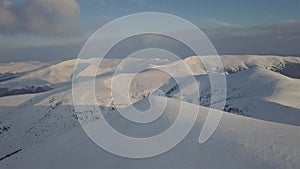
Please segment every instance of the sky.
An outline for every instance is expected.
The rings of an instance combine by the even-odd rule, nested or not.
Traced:
[[[97,30],[102,26],[120,17],[139,12],[160,12],[172,14],[183,18],[191,22],[202,30],[212,42],[219,54],[247,54],[276,55],[295,55],[300,56],[300,0],[190,0],[75,0],[0,0],[0,61],[4,62],[24,60],[63,60],[77,57],[80,50],[86,40]],[[122,55],[122,53],[118,53],[115,55]]]

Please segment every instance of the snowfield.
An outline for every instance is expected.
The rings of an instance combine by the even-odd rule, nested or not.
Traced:
[[[122,61],[118,59],[105,59],[101,65],[95,65],[95,60],[91,59],[86,61],[81,66],[83,74],[98,68],[95,84],[96,97],[98,105],[92,105],[98,107],[102,110],[102,114],[112,127],[123,134],[134,137],[147,137],[158,134],[170,127],[177,117],[180,102],[191,109],[199,109],[197,120],[191,131],[183,141],[168,152],[154,157],[141,159],[131,159],[114,155],[100,148],[89,138],[80,126],[78,119],[86,117],[75,112],[72,97],[72,75],[76,60],[72,60],[54,63],[29,62],[0,64],[0,89],[5,88],[10,91],[25,89],[31,86],[36,88],[48,86],[47,90],[31,90],[27,93],[21,93],[7,94],[0,98],[0,169],[45,168],[49,169],[82,168],[118,168],[122,169],[147,168],[236,169],[242,168],[247,169],[259,168],[266,169],[300,169],[300,58],[296,57],[265,56],[247,55],[239,56],[227,55],[221,57],[226,75],[227,87],[227,94],[223,117],[216,131],[210,139],[204,144],[199,144],[198,139],[210,105],[211,87],[206,70],[198,56],[193,56],[185,59],[184,61],[192,71],[194,75],[201,94],[198,100],[191,100],[192,94],[181,97],[175,81],[167,74],[154,69],[160,65],[176,65],[178,61],[161,60],[157,59],[153,62],[146,59],[133,59],[131,64],[126,66],[132,67],[136,64],[142,66],[149,65],[153,68],[142,72],[134,78],[129,87],[131,104],[140,109],[145,109],[149,106],[148,97],[155,90],[160,89],[165,92],[166,96],[160,95],[153,96],[155,104],[162,103],[166,98],[167,102],[163,115],[154,122],[149,124],[143,124],[133,123],[127,120],[116,111],[116,107],[125,107],[129,105],[115,105],[112,98],[112,81],[117,80],[122,84],[124,77],[132,75],[130,71],[113,77],[114,71]],[[90,118],[81,119],[88,125],[96,121],[100,115],[96,114]],[[192,117],[185,115],[186,120]],[[185,86],[189,90],[189,85]]]

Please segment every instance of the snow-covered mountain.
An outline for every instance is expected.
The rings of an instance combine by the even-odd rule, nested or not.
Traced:
[[[190,96],[180,97],[175,81],[168,75],[160,71],[153,69],[141,72],[131,83],[130,90],[130,98],[135,107],[143,107],[147,106],[145,101],[151,92],[162,88],[167,98],[167,104],[164,114],[157,122],[155,126],[147,125],[130,124],[115,110],[116,106],[112,100],[111,91],[111,85],[113,78],[122,80],[123,76],[130,75],[130,71],[112,78],[114,71],[122,60],[114,59],[107,59],[98,66],[93,59],[84,61],[86,65],[83,72],[98,67],[95,89],[98,103],[103,112],[106,119],[115,128],[126,135],[142,137],[146,134],[157,134],[170,126],[175,120],[180,102],[192,108],[198,107],[199,113],[196,123],[189,134],[181,143],[171,150],[161,155],[144,159],[129,159],[113,155],[103,150],[91,141],[81,128],[72,101],[71,80],[76,60],[71,60],[58,63],[44,63],[36,62],[8,63],[0,65],[0,89],[10,91],[27,89],[31,92],[19,93],[13,93],[9,92],[0,99],[0,168],[161,168],[275,168],[300,168],[300,92],[300,58],[294,57],[266,56],[221,56],[226,74],[227,92],[225,111],[220,124],[213,136],[204,144],[198,144],[198,137],[207,114],[211,96],[209,79],[206,70],[198,56],[186,58],[184,62],[189,66],[196,78],[201,94],[198,100],[190,100]],[[150,63],[146,58],[132,61],[138,65]],[[161,103],[164,96],[153,96],[155,102]],[[88,123],[97,120],[97,116],[92,119],[85,119]],[[163,59],[162,64],[176,64],[176,61],[170,63]],[[34,89],[40,88],[48,90],[31,90],[32,85]],[[158,59],[156,64],[160,64]]]

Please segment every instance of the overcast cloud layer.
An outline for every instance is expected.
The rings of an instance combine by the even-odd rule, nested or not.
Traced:
[[[214,44],[220,54],[264,54],[287,55],[295,55],[300,56],[300,50],[299,46],[300,42],[300,22],[296,21],[286,21],[286,22],[274,24],[264,24],[252,26],[242,27],[226,27],[209,30],[205,31]]]
[[[25,32],[34,33],[41,33],[59,35],[67,35],[71,34],[75,31],[73,27],[75,23],[79,20],[80,16],[80,10],[79,6],[75,0],[28,0],[23,3],[18,4],[11,2],[13,1],[5,0],[0,3],[0,31],[3,33],[21,33]]]

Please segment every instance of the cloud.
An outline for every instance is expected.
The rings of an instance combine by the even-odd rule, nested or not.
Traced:
[[[211,18],[206,19],[210,22],[219,26],[228,27],[242,27],[240,25],[234,24],[227,22],[218,20]]]
[[[69,35],[75,32],[74,26],[80,17],[80,10],[79,6],[75,0],[28,0],[23,3],[19,4],[14,3],[8,0],[5,0],[0,3],[0,32],[5,33],[18,33],[22,32],[37,33],[42,33],[54,35]]]
[[[128,0],[131,2],[142,4],[144,3],[144,0]]]
[[[290,20],[292,21],[288,21],[275,24],[264,24],[252,26],[242,27],[225,27],[209,30],[205,30],[205,32],[212,41],[217,49],[219,53],[226,54],[268,54],[291,55],[300,55],[300,50],[299,46],[300,42],[300,22]]]

